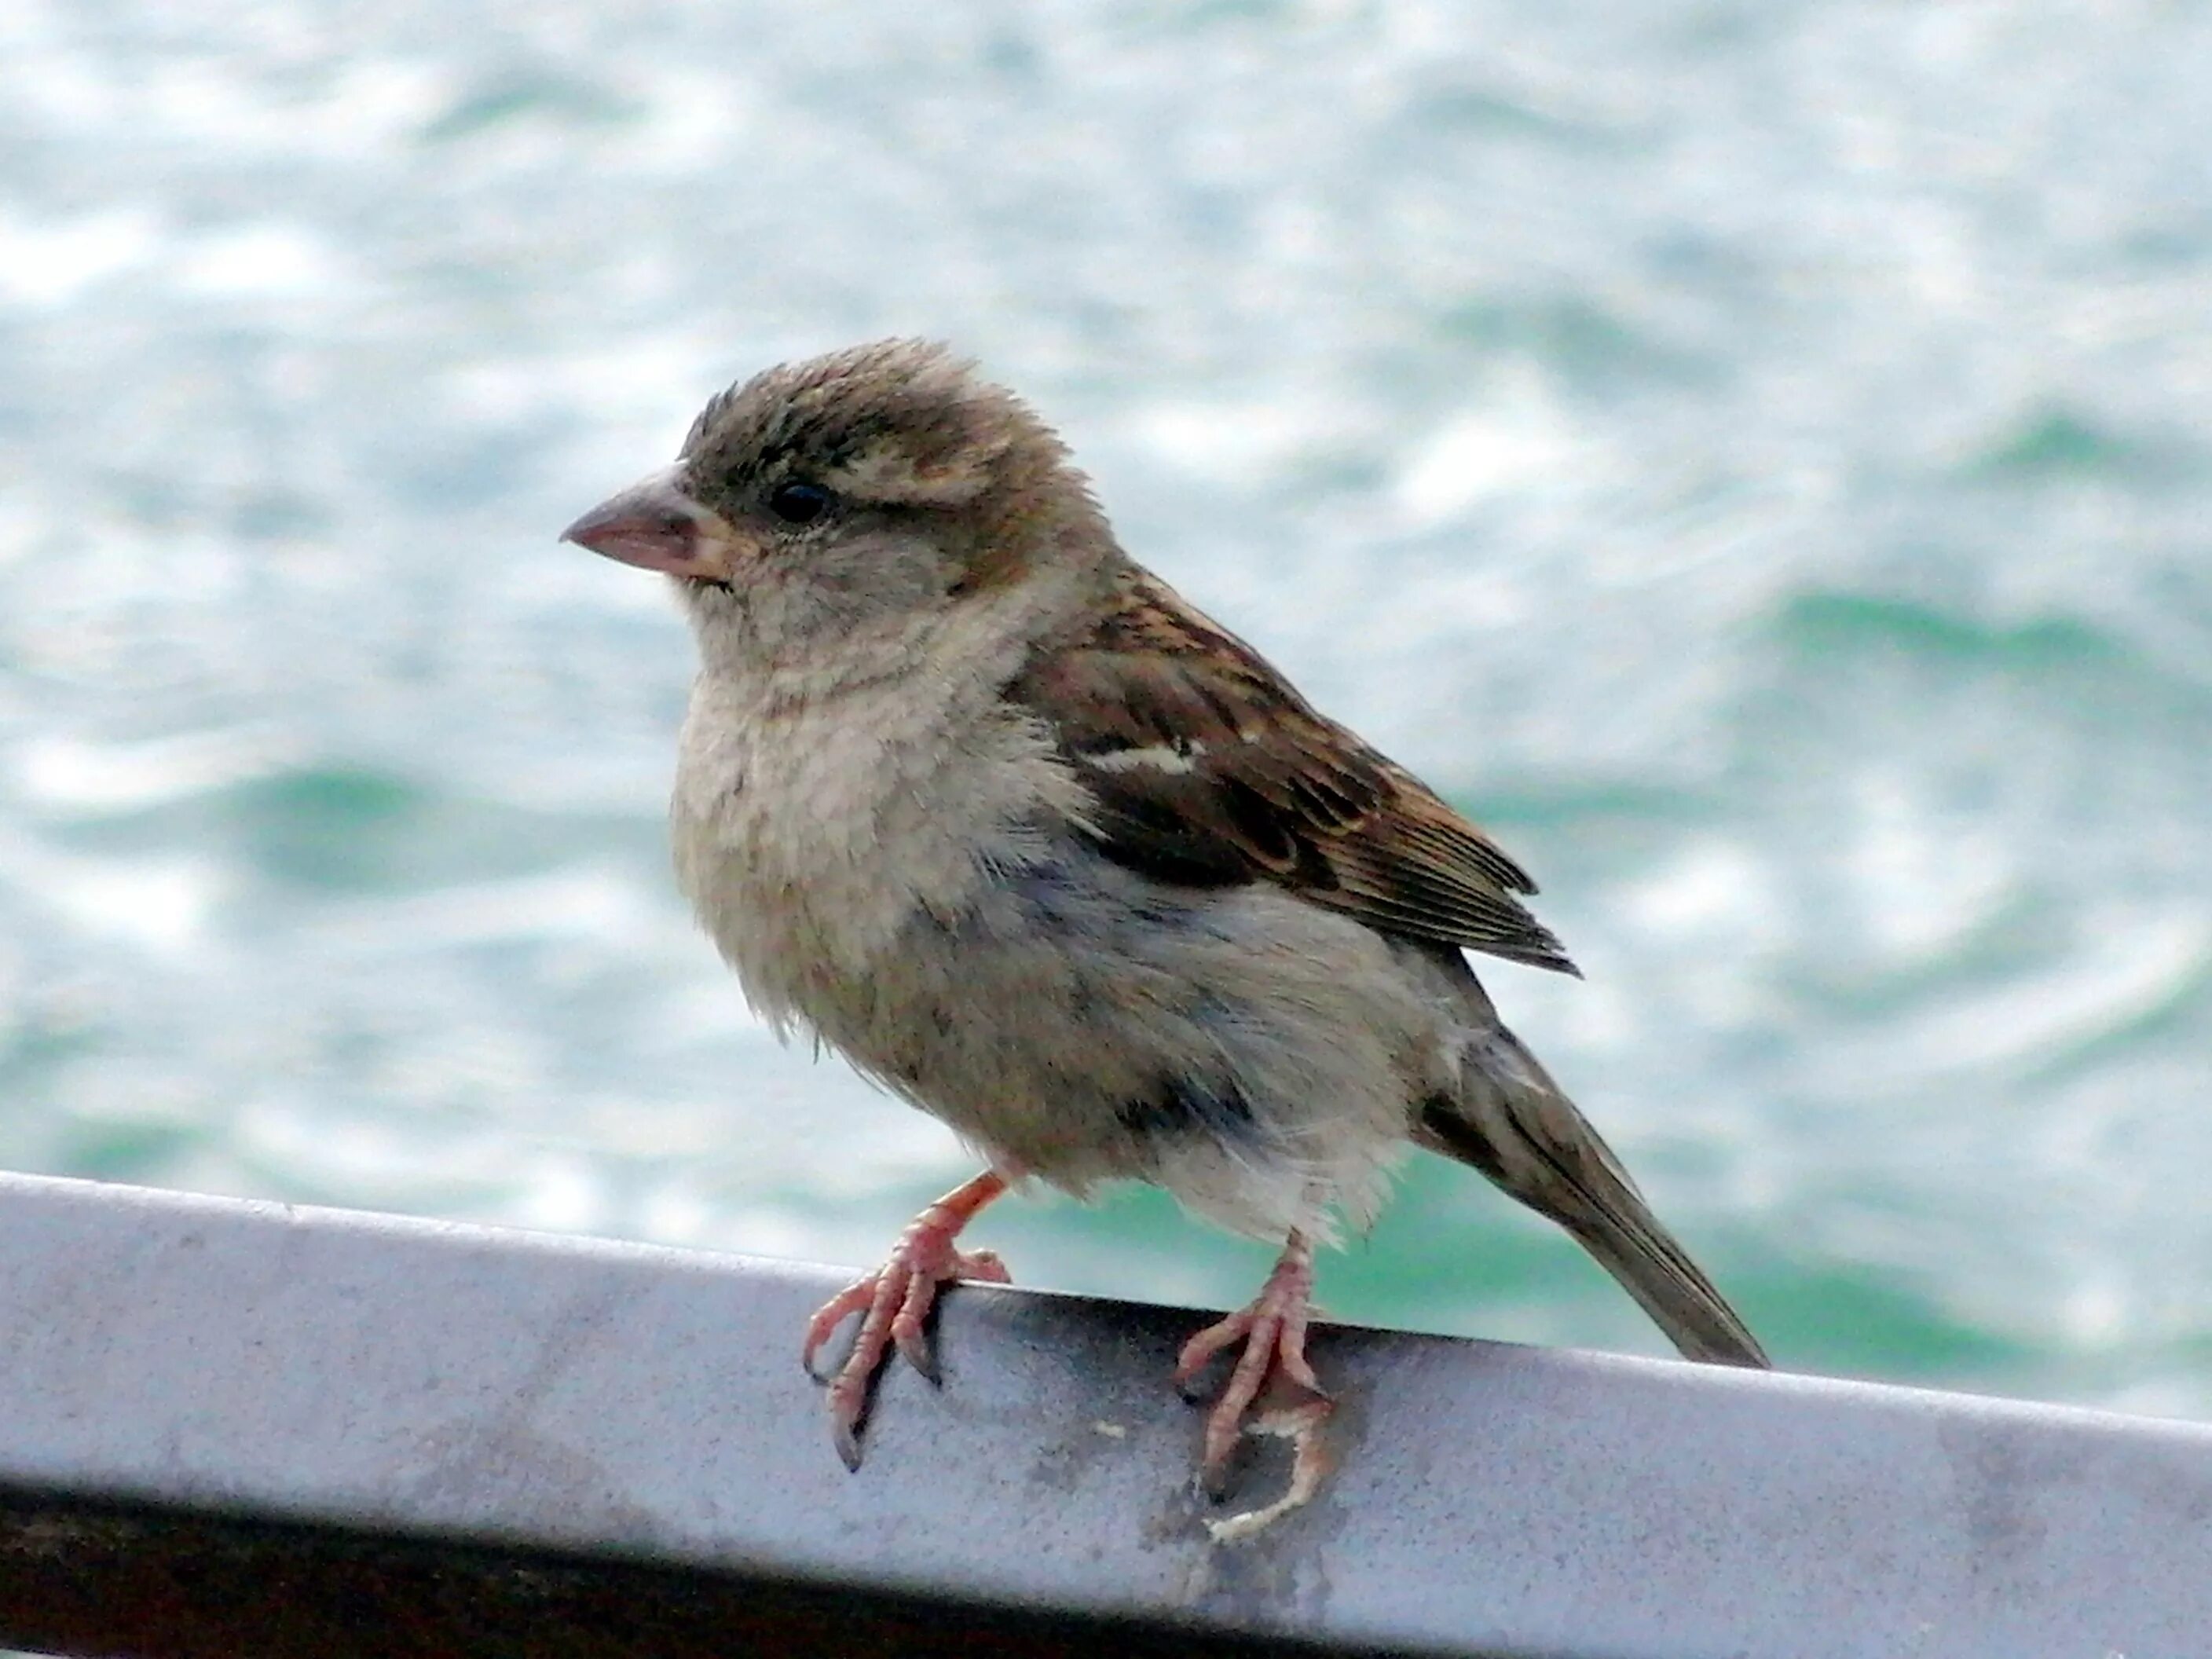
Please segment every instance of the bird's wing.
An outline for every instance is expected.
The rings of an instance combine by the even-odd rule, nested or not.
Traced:
[[[1540,967],[1575,972],[1559,942],[1514,896],[1537,890],[1528,875],[1491,840],[1409,774],[1310,707],[1263,658],[1147,574],[1133,568],[1123,574],[1114,604],[1084,638],[1060,641],[1034,659],[1007,694],[1050,726],[1066,758],[1097,799],[1089,831],[1109,858],[1168,880],[1209,887],[1269,881],[1387,933],[1467,947]]]

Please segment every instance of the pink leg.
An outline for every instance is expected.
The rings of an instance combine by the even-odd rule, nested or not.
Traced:
[[[1251,1428],[1291,1437],[1296,1452],[1286,1507],[1303,1502],[1316,1489],[1327,1466],[1319,1431],[1332,1407],[1304,1353],[1313,1279],[1313,1247],[1302,1233],[1293,1231],[1261,1293],[1245,1308],[1195,1334],[1182,1348],[1173,1380],[1182,1388],[1218,1353],[1241,1341],[1243,1349],[1207,1421],[1200,1471],[1207,1492],[1218,1499],[1223,1493],[1230,1460],[1251,1415]],[[1265,1388],[1273,1403],[1255,1414],[1251,1409]]]
[[[892,1346],[933,1382],[939,1376],[926,1339],[925,1322],[941,1285],[963,1279],[1006,1284],[1011,1277],[995,1252],[959,1252],[954,1243],[964,1225],[983,1207],[1006,1190],[1007,1180],[995,1170],[986,1170],[927,1207],[903,1232],[883,1268],[854,1282],[817,1310],[808,1324],[802,1358],[811,1374],[820,1347],[852,1313],[864,1315],[852,1351],[829,1382],[833,1439],[848,1470],[860,1468],[859,1429],[866,1413],[869,1385]]]

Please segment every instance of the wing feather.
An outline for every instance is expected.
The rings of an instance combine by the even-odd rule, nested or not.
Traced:
[[[1090,829],[1107,856],[1170,880],[1207,887],[1269,881],[1392,934],[1459,945],[1558,971],[1576,972],[1557,939],[1516,897],[1537,890],[1522,867],[1415,778],[1311,708],[1259,653],[1200,615],[1157,580],[1133,567],[1122,575],[1115,604],[1085,638],[1055,642],[1009,690],[1008,696],[1044,720],[1097,804]]]

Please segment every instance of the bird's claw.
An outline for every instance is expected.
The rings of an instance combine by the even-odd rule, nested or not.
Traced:
[[[1243,1350],[1207,1419],[1198,1477],[1208,1496],[1218,1501],[1226,1492],[1231,1461],[1245,1431],[1279,1436],[1292,1442],[1294,1461],[1287,1490],[1275,1504],[1213,1526],[1217,1537],[1242,1536],[1306,1501],[1318,1487],[1328,1466],[1322,1428],[1334,1407],[1304,1354],[1312,1277],[1310,1249],[1296,1235],[1255,1301],[1194,1335],[1182,1349],[1173,1378],[1177,1388],[1191,1400],[1194,1379],[1217,1355],[1241,1342]]]
[[[866,1413],[870,1385],[892,1347],[933,1384],[942,1378],[927,1340],[927,1321],[941,1285],[961,1281],[1011,1283],[1009,1272],[994,1251],[962,1252],[953,1242],[966,1217],[941,1214],[935,1206],[909,1227],[881,1268],[854,1282],[821,1307],[809,1322],[801,1357],[806,1370],[828,1386],[833,1441],[848,1469],[857,1470],[860,1462],[860,1431]],[[818,1352],[838,1328],[855,1312],[862,1318],[851,1350],[835,1372],[826,1376],[816,1369]]]

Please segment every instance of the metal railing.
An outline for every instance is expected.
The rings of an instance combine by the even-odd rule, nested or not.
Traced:
[[[1215,1543],[1188,1478],[1199,1419],[1164,1383],[1188,1314],[1026,1291],[963,1288],[941,1308],[941,1389],[902,1367],[886,1374],[857,1475],[833,1455],[793,1337],[837,1275],[787,1264],[11,1176],[0,1184],[0,1643],[88,1655],[782,1654],[1389,1652],[1650,1658],[2202,1659],[2212,1651],[2212,1430],[2064,1409],[1809,1378],[1334,1328],[1317,1333],[1313,1353],[1340,1393],[1330,1433],[1341,1465],[1313,1505],[1240,1544]]]

